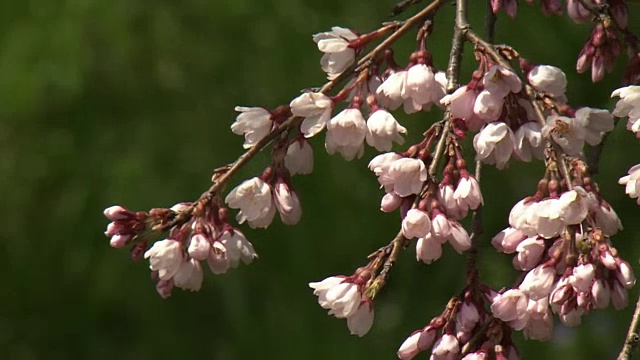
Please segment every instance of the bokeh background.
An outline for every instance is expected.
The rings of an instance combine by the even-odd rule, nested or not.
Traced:
[[[127,250],[112,250],[102,232],[108,223],[101,211],[114,203],[141,210],[192,200],[208,187],[212,169],[232,160],[241,153],[242,138],[229,132],[236,105],[275,107],[290,101],[301,89],[324,84],[324,78],[312,34],[340,25],[366,32],[386,20],[394,1],[286,0],[154,0],[121,1],[31,0],[0,3],[0,204],[2,211],[0,257],[0,358],[13,360],[48,359],[394,359],[396,349],[413,330],[420,328],[441,311],[450,295],[463,287],[463,258],[447,247],[442,259],[430,266],[416,262],[413,248],[404,252],[393,271],[391,280],[377,300],[375,325],[365,338],[350,337],[345,321],[327,316],[306,284],[334,274],[350,274],[371,251],[388,242],[398,230],[398,215],[378,212],[381,191],[366,165],[374,154],[369,148],[362,159],[350,162],[323,153],[322,135],[315,139],[316,161],[313,175],[294,178],[305,213],[299,226],[287,227],[277,221],[265,232],[242,227],[260,255],[260,260],[220,276],[206,275],[202,290],[194,294],[178,290],[166,301],[157,296],[145,262],[131,263]],[[522,5],[516,21],[499,14],[495,40],[513,45],[528,59],[563,67],[570,78],[568,94],[573,106],[611,107],[610,91],[617,87],[621,69],[594,86],[586,75],[574,74],[575,59],[589,32],[589,25],[575,25],[565,17],[543,17],[538,7]],[[484,213],[485,227],[480,262],[485,281],[498,288],[515,280],[510,257],[499,255],[489,244],[490,237],[504,227],[510,206],[533,191],[543,171],[543,164],[513,164],[502,172],[486,166],[483,181],[486,206]],[[523,358],[612,359],[620,348],[632,310],[617,312],[611,309],[590,314],[579,329],[567,329],[558,324],[555,339],[549,343],[526,342],[517,334]],[[600,180],[603,194],[617,210],[627,229],[613,239],[626,259],[636,265],[639,251],[638,207],[616,182],[636,160],[637,141],[620,124],[604,149]],[[435,19],[435,31],[428,43],[439,69],[445,67],[450,41],[452,8],[446,6]],[[441,116],[436,112],[402,119],[416,140],[427,125]],[[265,153],[239,175],[236,182],[260,172],[269,160]],[[471,21],[481,32],[484,1],[471,4]],[[398,60],[404,64],[413,44],[410,38],[397,46]],[[471,72],[472,57],[467,46],[465,75]],[[630,292],[631,303],[638,296],[635,289]]]

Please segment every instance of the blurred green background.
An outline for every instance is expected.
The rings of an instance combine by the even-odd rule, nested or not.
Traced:
[[[194,294],[178,290],[166,301],[157,296],[145,262],[132,263],[126,250],[112,250],[102,232],[107,224],[101,210],[116,203],[139,211],[195,199],[209,184],[212,169],[232,160],[241,153],[243,139],[229,132],[235,105],[275,107],[290,101],[301,89],[324,84],[312,35],[339,25],[367,32],[387,19],[394,0],[375,1],[251,0],[115,1],[33,0],[0,3],[0,205],[2,212],[0,268],[5,284],[0,291],[0,359],[22,359],[392,359],[403,339],[441,312],[450,295],[463,287],[463,258],[447,247],[442,259],[430,266],[415,262],[414,249],[405,250],[393,271],[391,280],[376,302],[376,320],[370,333],[362,339],[349,335],[345,321],[327,316],[306,284],[334,274],[350,274],[371,251],[388,242],[397,233],[398,215],[378,212],[381,191],[366,165],[374,154],[369,148],[362,159],[350,162],[323,153],[323,136],[314,139],[316,163],[313,175],[293,178],[304,205],[304,217],[297,227],[285,227],[277,220],[266,232],[243,228],[261,259],[219,277],[206,273],[202,290]],[[513,45],[529,60],[561,66],[570,77],[568,96],[574,106],[611,107],[610,93],[619,81],[621,69],[593,87],[587,75],[574,74],[575,59],[589,32],[589,25],[575,25],[565,17],[544,17],[538,8],[522,5],[516,21],[499,14],[496,41]],[[533,193],[543,165],[513,163],[506,171],[484,168],[485,230],[481,254],[481,269],[486,282],[499,289],[516,278],[509,256],[499,255],[489,244],[490,237],[505,226],[508,211],[521,197]],[[632,309],[619,311],[608,310],[592,313],[577,330],[557,327],[554,341],[543,344],[519,340],[523,358],[612,359],[622,343]],[[639,145],[620,123],[604,150],[601,173],[602,193],[619,213],[627,229],[613,240],[627,260],[637,265],[640,228],[637,222],[638,207],[615,182],[638,160],[633,155]],[[446,6],[435,20],[435,33],[428,43],[439,69],[445,67],[450,41],[452,8]],[[408,143],[441,114],[433,113],[401,119],[412,132]],[[263,154],[237,178],[237,182],[261,171],[269,159]],[[471,5],[472,22],[481,32],[484,1]],[[404,64],[413,44],[410,38],[397,46],[398,61]],[[467,46],[465,75],[471,73],[472,57]],[[638,294],[636,288],[630,294],[632,303]]]

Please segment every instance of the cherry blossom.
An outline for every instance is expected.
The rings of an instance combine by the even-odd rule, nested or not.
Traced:
[[[393,141],[399,144],[404,144],[404,140],[400,134],[406,134],[407,132],[406,128],[399,124],[393,116],[384,109],[380,108],[371,113],[367,121],[366,143],[380,151],[387,151],[391,150]]]
[[[240,135],[244,134],[245,138],[245,142],[243,146],[246,149],[250,148],[267,135],[271,130],[273,123],[270,112],[264,108],[258,107],[245,107],[237,106],[234,111],[241,112],[237,117],[235,122],[230,126],[233,133]]]
[[[307,92],[292,100],[290,104],[291,111],[293,115],[305,118],[301,125],[301,130],[307,138],[314,136],[323,130],[332,113],[334,102],[326,95],[322,93]]]
[[[158,271],[158,275],[161,280],[167,280],[173,277],[178,271],[183,262],[183,251],[180,242],[172,239],[166,239],[155,242],[153,246],[144,254],[144,258],[149,260],[151,270]]]
[[[327,134],[325,142],[326,149],[329,154],[333,154],[337,152],[343,156],[347,160],[351,160],[357,157],[361,157],[364,151],[364,147],[363,143],[365,139],[367,128],[366,123],[359,109],[353,108],[349,108],[344,110],[331,119],[327,124]]]
[[[303,139],[292,141],[287,148],[287,152],[284,159],[285,166],[289,171],[291,175],[301,174],[305,175],[311,173],[313,169],[313,150],[307,140]]]
[[[318,49],[324,53],[321,62],[321,67],[327,74],[327,78],[331,80],[335,78],[347,69],[355,60],[356,50],[350,46],[350,42],[357,39],[359,36],[347,28],[337,27],[332,27],[332,31],[320,33],[313,36],[313,41],[317,43]]]
[[[498,169],[503,169],[506,165],[513,151],[515,140],[512,130],[505,124],[501,122],[488,123],[474,138],[473,143],[477,153],[475,159],[490,164],[495,164]]]

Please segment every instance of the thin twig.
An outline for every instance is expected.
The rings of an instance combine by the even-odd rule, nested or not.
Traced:
[[[493,8],[491,4],[491,0],[487,0],[486,3],[485,29],[485,37],[488,43],[495,43],[495,26],[497,18],[494,12],[493,13]]]
[[[638,332],[640,325],[640,297],[639,297],[635,308],[625,341],[622,349],[617,359],[618,360],[629,360],[631,357],[633,351],[638,345],[640,341],[640,336]]]
[[[435,0],[422,10],[404,22],[404,24],[382,42],[369,53],[362,58],[358,63],[358,65],[355,70],[357,72],[367,66],[370,61],[374,60],[376,56],[387,48],[414,26],[422,22],[424,18],[430,15],[440,8],[444,2],[444,0]]]

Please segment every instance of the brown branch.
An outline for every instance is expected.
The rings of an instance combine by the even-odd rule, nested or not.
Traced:
[[[635,308],[625,341],[625,342],[621,351],[616,360],[630,360],[633,350],[637,347],[640,342],[640,336],[638,332],[640,325],[640,297],[639,297]]]

